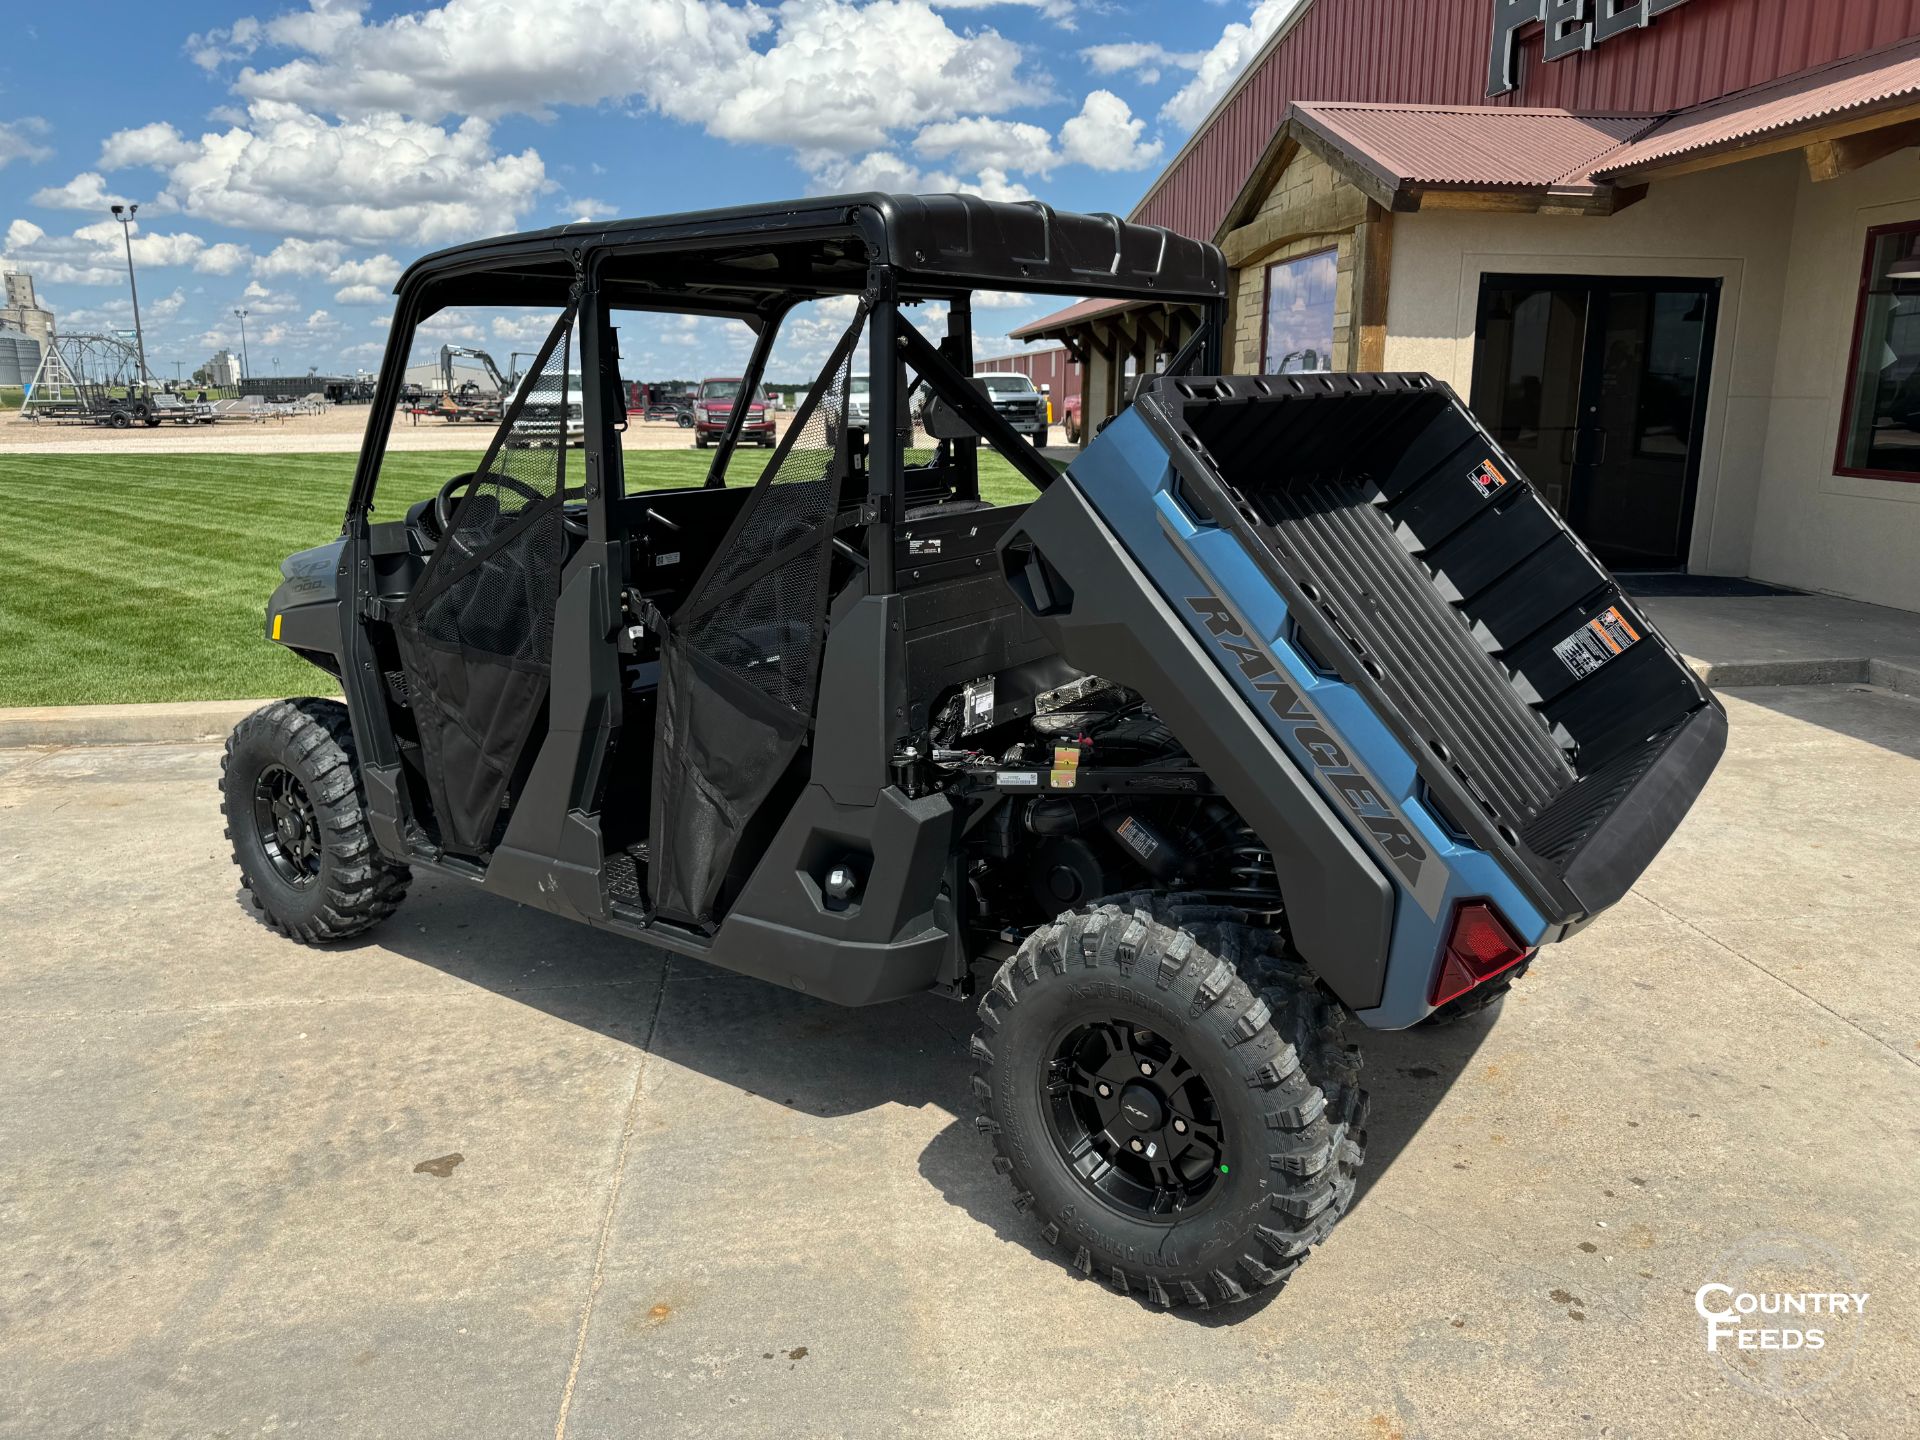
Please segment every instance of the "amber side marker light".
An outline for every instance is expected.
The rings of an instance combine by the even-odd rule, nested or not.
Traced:
[[[1531,952],[1515,938],[1496,910],[1485,901],[1462,901],[1456,906],[1446,943],[1443,947],[1428,1002],[1437,1008],[1525,960]]]

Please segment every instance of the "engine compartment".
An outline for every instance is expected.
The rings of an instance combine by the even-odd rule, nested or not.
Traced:
[[[896,756],[896,780],[909,795],[943,792],[964,818],[962,865],[971,929],[1015,934],[1100,898],[1145,888],[1198,894],[1245,917],[1278,927],[1283,908],[1271,854],[1141,695],[1100,676],[1080,675],[1038,690],[1035,673],[1060,673],[1058,662],[983,677],[948,692],[934,709],[924,740]]]

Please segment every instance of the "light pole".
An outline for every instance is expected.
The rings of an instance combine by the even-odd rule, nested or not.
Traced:
[[[144,340],[138,304],[137,284],[131,250],[131,229],[138,206],[134,204],[121,205],[117,203],[110,206],[112,215],[122,226],[127,258],[140,373],[137,379],[143,389],[146,385],[148,373],[144,349]]]
[[[250,371],[250,365],[248,360],[245,322],[250,311],[243,308],[237,308],[232,311],[240,320],[242,339],[241,379],[244,383]]]

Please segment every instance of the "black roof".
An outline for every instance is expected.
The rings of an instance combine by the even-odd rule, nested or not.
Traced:
[[[615,300],[729,311],[761,309],[774,297],[860,292],[873,262],[891,266],[903,300],[938,298],[976,289],[1216,303],[1226,297],[1227,269],[1218,247],[1157,227],[1129,223],[1111,215],[1062,212],[1038,202],[996,202],[961,194],[915,196],[867,193],[632,219],[583,222],[463,244],[419,259],[402,276],[395,293],[425,292],[435,305],[499,299],[501,282],[519,286],[526,299],[545,298],[570,277],[574,254],[607,254],[601,281]]]

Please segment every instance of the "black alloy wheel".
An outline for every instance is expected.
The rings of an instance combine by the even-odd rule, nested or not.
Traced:
[[[301,943],[320,945],[360,934],[392,914],[407,891],[408,868],[379,854],[370,833],[347,710],[335,700],[302,698],[271,703],[241,721],[230,736],[222,763],[221,790],[226,829],[244,896],[267,924]]]
[[[1229,1172],[1224,1126],[1205,1076],[1172,1042],[1127,1020],[1113,1019],[1074,1026],[1060,1040],[1043,1081],[1050,1097],[1049,1130],[1063,1162],[1092,1197],[1137,1218],[1151,1220],[1188,1211],[1214,1191],[1217,1178]]]
[[[1283,1284],[1350,1206],[1364,1152],[1367,1098],[1359,1082],[1360,1055],[1343,1040],[1344,1013],[1278,935],[1198,895],[1139,893],[1110,899],[1035,928],[993,977],[977,1008],[983,1026],[970,1041],[979,1130],[992,1141],[994,1167],[1012,1183],[1016,1208],[1034,1217],[1042,1239],[1080,1272],[1154,1305],[1203,1307],[1243,1302]]]
[[[321,833],[313,802],[298,777],[281,765],[271,764],[261,771],[254,788],[253,812],[258,840],[271,868],[281,880],[299,889],[316,883],[320,875]]]

